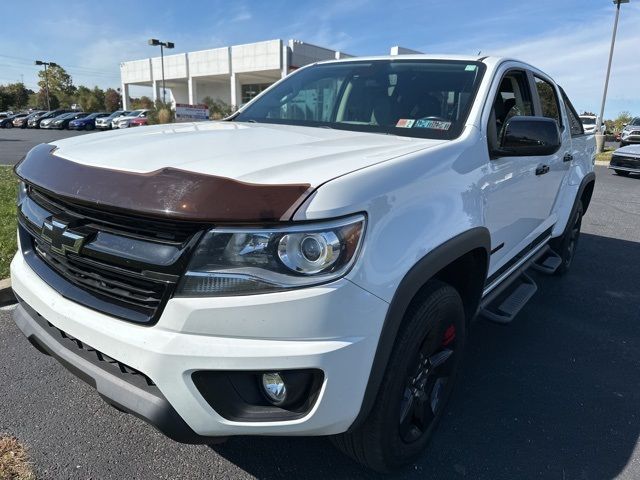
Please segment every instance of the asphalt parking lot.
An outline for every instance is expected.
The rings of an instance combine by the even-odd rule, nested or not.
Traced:
[[[602,167],[597,167],[598,180],[592,204],[583,222],[583,233],[572,270],[563,278],[536,275],[540,290],[511,325],[504,326],[478,321],[472,330],[464,375],[449,410],[424,458],[416,465],[398,473],[392,478],[439,479],[522,479],[537,478],[580,479],[640,479],[640,176],[619,177]],[[9,311],[0,311],[0,430],[17,436],[29,446],[38,476],[45,479],[222,478],[377,478],[338,453],[325,438],[236,438],[214,447],[179,445],[163,437],[141,421],[107,406],[90,387],[75,378],[55,361],[37,352],[15,328]]]
[[[26,129],[12,128],[10,129],[0,129],[0,165],[12,165],[16,163],[25,155],[27,151],[38,144],[45,143],[60,139],[90,133],[85,131],[65,130],[33,129]],[[95,131],[91,133],[101,133]]]

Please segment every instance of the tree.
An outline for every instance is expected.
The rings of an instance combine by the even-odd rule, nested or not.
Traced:
[[[10,94],[4,87],[0,87],[0,111],[3,111],[8,110],[11,104],[12,100],[12,98]]]
[[[153,109],[154,107],[154,103],[150,98],[146,96],[143,96],[139,98],[131,98],[131,105],[133,109]]]
[[[73,96],[76,92],[76,88],[73,84],[71,76],[60,66],[47,67],[46,75],[45,77],[45,69],[38,72],[39,79],[38,84],[41,90],[45,90],[48,84],[49,92],[57,97],[60,102],[66,105],[70,105],[74,100]],[[51,106],[53,109],[53,104]]]
[[[225,118],[229,116],[237,110],[234,107],[219,99],[215,99],[215,101],[212,97],[208,96],[203,99],[202,103],[209,107],[209,118],[213,120],[217,120]]]
[[[46,90],[41,88],[37,94],[36,107],[40,109],[48,109]],[[49,98],[50,107],[52,110],[59,108],[60,104],[60,100],[59,100],[57,95],[50,93]]]
[[[631,122],[633,118],[630,113],[631,112],[626,111],[622,111],[618,116],[613,122],[614,122],[614,131],[618,132],[622,130],[626,124],[630,123]]]
[[[106,111],[110,112],[118,110],[121,106],[121,96],[119,92],[112,88],[108,88],[105,93],[104,104]]]
[[[15,83],[9,84],[4,87],[8,93],[12,96],[12,106],[16,109],[22,109],[28,104],[29,96],[34,91],[28,90],[22,82],[17,82]]]

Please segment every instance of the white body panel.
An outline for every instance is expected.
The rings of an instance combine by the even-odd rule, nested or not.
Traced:
[[[306,127],[225,122],[166,125],[58,140],[55,154],[81,164],[137,172],[149,172],[168,167],[263,184],[308,183],[317,190],[294,213],[293,221],[322,220],[365,211],[368,226],[360,255],[347,277],[327,285],[280,293],[224,298],[170,299],[155,327],[139,327],[96,312],[66,300],[42,281],[27,265],[19,252],[12,264],[13,286],[19,296],[59,329],[150,376],[192,429],[201,435],[264,434],[324,435],[345,431],[358,414],[389,304],[406,273],[422,258],[457,235],[476,227],[486,227],[492,236],[492,248],[505,244],[490,262],[489,276],[515,257],[527,244],[551,227],[555,237],[563,232],[583,177],[593,170],[593,136],[573,140],[565,127],[559,152],[547,157],[489,159],[486,128],[490,106],[502,73],[511,66],[542,73],[520,62],[484,58],[487,69],[461,135],[452,141],[430,140]],[[211,409],[197,392],[188,374],[197,369],[258,370],[313,367],[322,369],[326,376],[318,402],[305,418],[286,422],[244,423],[227,421]],[[541,161],[549,164],[550,173],[538,178],[534,170]],[[571,162],[562,161],[566,153],[574,154]],[[438,58],[412,55],[405,58]]]

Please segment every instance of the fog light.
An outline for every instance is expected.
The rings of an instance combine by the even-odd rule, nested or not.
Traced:
[[[270,372],[262,375],[262,382],[263,390],[270,402],[271,402],[275,405],[280,405],[285,402],[287,395],[287,390],[284,381],[278,372]]]

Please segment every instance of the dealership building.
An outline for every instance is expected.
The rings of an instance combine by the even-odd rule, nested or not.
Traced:
[[[230,105],[241,106],[267,87],[297,68],[319,61],[353,57],[346,53],[295,40],[285,41],[278,39],[247,44],[230,46],[164,56],[164,77],[167,99],[173,103],[198,104],[207,96]],[[144,86],[152,88],[154,101],[162,96],[162,65],[160,57],[123,62],[120,66],[123,109],[129,109],[129,90],[131,86]],[[420,53],[403,47],[392,47],[390,54]]]

